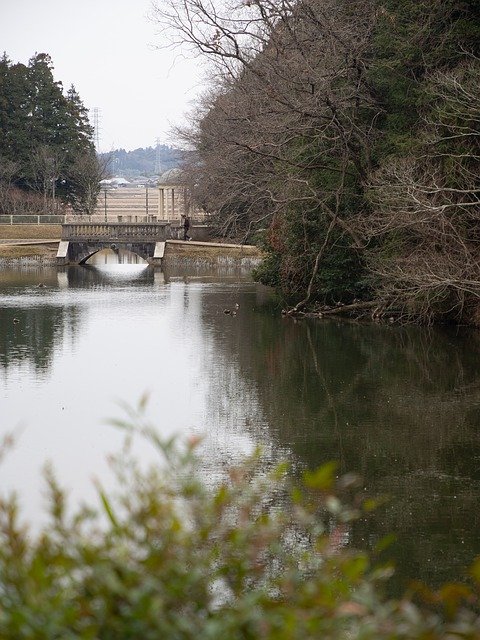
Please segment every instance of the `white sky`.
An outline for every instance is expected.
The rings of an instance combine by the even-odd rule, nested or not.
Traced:
[[[171,50],[154,48],[165,41],[158,27],[147,19],[150,8],[150,0],[0,0],[0,53],[5,51],[12,61],[26,63],[35,52],[49,53],[53,59],[55,79],[62,81],[66,90],[73,82],[86,107],[93,113],[94,106],[100,108],[100,151],[122,148],[129,150],[140,147],[155,146],[157,137],[163,143],[175,144],[168,135],[171,125],[180,123],[185,112],[194,105],[195,97],[201,92],[201,74],[198,61],[183,58]]]

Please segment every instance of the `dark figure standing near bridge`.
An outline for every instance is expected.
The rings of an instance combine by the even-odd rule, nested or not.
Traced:
[[[189,217],[183,214],[182,215],[183,220],[184,238],[183,236],[184,241],[190,240],[190,235],[189,237],[188,232],[190,228],[190,221]]]

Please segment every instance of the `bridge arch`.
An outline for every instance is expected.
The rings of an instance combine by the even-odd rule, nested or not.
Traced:
[[[153,259],[156,243],[127,243],[123,242],[118,244],[109,242],[97,242],[95,243],[77,243],[72,247],[71,258],[74,262],[80,265],[85,264],[88,260],[90,258],[100,251],[106,249],[123,249],[135,254],[147,261],[147,262]]]
[[[88,260],[102,250],[103,249],[99,248],[90,253],[86,257],[82,257],[77,264],[82,265],[86,264]]]
[[[98,251],[115,246],[132,252],[149,262],[155,262],[155,249],[158,243],[163,243],[168,239],[177,237],[181,229],[172,226],[168,223],[106,223],[102,224],[92,223],[67,223],[62,226],[62,238],[57,256],[58,264],[83,264]]]

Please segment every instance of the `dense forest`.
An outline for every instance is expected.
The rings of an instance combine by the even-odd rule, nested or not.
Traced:
[[[112,152],[100,154],[101,161],[106,165],[108,172],[114,175],[129,177],[141,176],[157,176],[170,169],[176,167],[180,164],[182,157],[182,151],[163,144],[160,144],[155,147],[139,148],[131,151],[127,151],[123,148],[110,151]]]
[[[193,152],[186,164],[196,201],[211,213],[220,234],[262,243],[268,256],[256,277],[280,290],[289,303],[289,313],[315,309],[328,313],[361,311],[373,317],[480,323],[479,185],[480,133],[480,6],[477,0],[338,0],[248,0],[205,5],[201,0],[184,0],[180,5],[172,1],[156,5],[156,19],[170,33],[173,44],[186,43],[210,60],[213,84],[180,136]]]
[[[74,211],[94,212],[102,171],[97,159],[92,139],[93,131],[88,118],[88,112],[73,85],[65,92],[61,82],[54,81],[52,60],[46,53],[36,53],[27,64],[13,63],[4,53],[0,60],[0,214],[44,213],[55,212],[64,204],[70,205]]]

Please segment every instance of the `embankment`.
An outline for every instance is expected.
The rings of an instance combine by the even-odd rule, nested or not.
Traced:
[[[243,245],[220,243],[214,243],[190,241],[186,242],[175,240],[170,240],[166,242],[163,264],[167,267],[183,266],[238,266],[252,268],[258,265],[262,258],[262,253],[257,247],[250,245]]]
[[[61,236],[61,225],[45,224],[40,225],[20,224],[16,225],[0,224],[0,264],[20,264],[24,265],[55,264],[59,240]]]
[[[5,264],[22,265],[55,264],[59,240],[62,232],[62,227],[58,224],[0,224],[0,265]]]
[[[56,265],[56,255],[61,234],[61,225],[10,225],[0,224],[0,264],[20,265],[37,264]],[[163,266],[170,267],[211,266],[252,268],[258,265],[262,258],[260,250],[256,246],[229,244],[225,243],[170,240],[166,243],[163,262]]]

